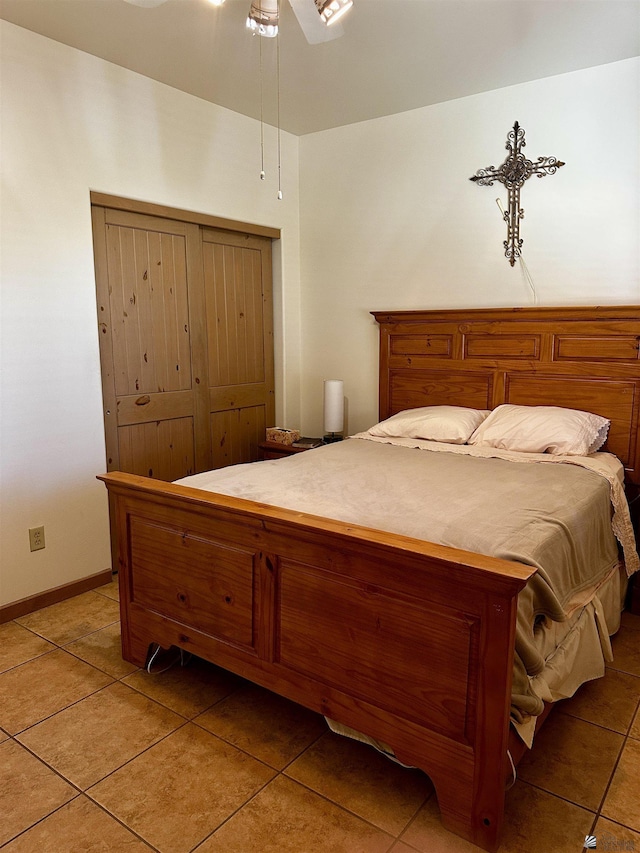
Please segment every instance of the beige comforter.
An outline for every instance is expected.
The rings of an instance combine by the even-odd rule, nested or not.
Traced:
[[[572,464],[530,464],[531,454],[522,462],[510,461],[514,455],[497,452],[488,456],[474,448],[419,442],[423,450],[369,439],[362,436],[275,461],[234,466],[189,477],[178,482],[195,487],[375,528],[535,566],[537,571],[519,596],[512,707],[515,719],[542,712],[542,700],[531,690],[529,676],[536,676],[545,666],[533,640],[537,621],[544,618],[563,622],[576,607],[588,602],[619,561],[618,544],[612,529],[612,496],[615,492],[617,531],[628,563],[635,569],[638,560],[633,539],[629,539],[628,508],[620,499],[620,463],[608,454],[595,454],[602,459],[596,462],[572,460]]]

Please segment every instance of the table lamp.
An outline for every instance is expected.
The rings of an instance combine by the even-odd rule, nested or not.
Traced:
[[[343,380],[330,379],[324,381],[324,430],[325,434],[323,439],[325,443],[330,443],[341,440],[344,420],[344,397]]]

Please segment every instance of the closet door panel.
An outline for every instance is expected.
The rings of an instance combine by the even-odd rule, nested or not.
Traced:
[[[240,248],[208,242],[204,248],[204,262],[208,337],[210,342],[215,342],[209,350],[209,376],[212,387],[240,385],[265,381],[266,374],[265,353],[265,308],[262,296],[262,249]]]
[[[114,348],[116,391],[117,396],[139,393],[166,392],[191,388],[190,339],[186,268],[185,234],[161,233],[107,223],[106,228],[110,306],[114,338],[119,343]]]
[[[193,418],[182,418],[149,422],[119,427],[119,445],[121,469],[127,472],[169,481],[185,476],[184,471],[191,472],[195,471],[194,450]]]
[[[209,361],[208,365],[213,467],[256,460],[258,456],[258,443],[264,440],[266,426],[272,426],[274,415],[272,290],[271,277],[271,243],[269,239],[203,229],[203,263]]]
[[[266,424],[265,419],[266,406],[258,405],[211,413],[211,435],[213,454],[213,467],[218,468],[233,464],[238,464],[256,459],[258,454],[258,444],[264,440]]]
[[[211,460],[207,421],[207,380],[198,381],[199,366],[206,372],[206,333],[197,327],[204,324],[199,228],[190,224],[116,210],[98,208],[94,210],[94,240],[101,335],[108,469],[139,473],[162,479],[175,479],[209,467]],[[206,448],[197,436],[204,432]],[[193,350],[199,350],[198,358],[193,358]]]

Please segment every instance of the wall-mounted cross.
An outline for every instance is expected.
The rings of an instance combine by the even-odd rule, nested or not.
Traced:
[[[525,158],[521,150],[526,144],[524,140],[525,130],[516,122],[507,137],[506,148],[510,153],[500,167],[489,166],[478,170],[470,180],[482,186],[492,186],[495,180],[501,183],[508,189],[508,210],[503,212],[503,217],[508,226],[507,239],[503,242],[506,257],[512,266],[520,255],[523,241],[519,236],[519,222],[524,216],[524,211],[520,206],[520,189],[533,174],[540,178],[554,173],[565,164],[554,157],[540,157],[534,162]]]

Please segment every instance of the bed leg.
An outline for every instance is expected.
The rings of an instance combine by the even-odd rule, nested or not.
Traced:
[[[121,626],[121,637],[122,655],[123,659],[141,668],[145,668],[149,654],[149,648],[154,641],[147,637],[141,637],[137,636],[123,624]]]
[[[492,853],[497,850],[499,843],[504,811],[504,796],[503,791],[498,796],[494,809],[479,810],[478,805],[474,804],[472,796],[465,796],[465,792],[454,781],[449,785],[436,784],[436,795],[443,825],[447,830]],[[487,800],[486,796],[482,799]]]

